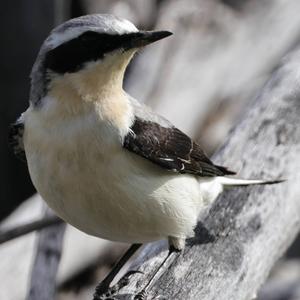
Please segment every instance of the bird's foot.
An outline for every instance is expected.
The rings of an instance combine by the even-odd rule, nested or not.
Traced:
[[[96,287],[93,300],[113,300],[117,298],[113,297],[124,287],[128,285],[131,276],[137,273],[144,274],[140,271],[129,271],[114,285],[111,287],[107,286],[104,282],[102,282]]]
[[[146,299],[147,293],[146,289],[143,289],[143,290],[139,292],[139,293],[135,295],[134,300],[144,300]]]
[[[135,295],[134,300],[145,300],[147,296],[149,289],[156,278],[172,264],[176,256],[175,257],[176,254],[181,252],[181,250],[180,250],[172,245],[171,245],[169,249],[168,255],[166,257],[159,266],[151,277],[147,284],[146,285],[139,293]]]

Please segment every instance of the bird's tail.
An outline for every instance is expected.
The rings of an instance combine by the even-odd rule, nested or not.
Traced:
[[[286,181],[285,179],[269,180],[254,180],[238,179],[226,177],[220,177],[220,183],[225,187],[236,187],[241,186],[256,185],[275,184],[280,183]]]

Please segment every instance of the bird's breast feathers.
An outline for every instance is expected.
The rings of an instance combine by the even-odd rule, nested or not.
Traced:
[[[50,121],[51,104],[44,112],[30,109],[24,115],[25,128],[24,141],[27,160],[32,180],[38,191],[53,209],[64,219],[73,225],[90,234],[110,239],[129,242],[142,242],[159,239],[168,236],[182,236],[191,235],[197,218],[197,211],[201,202],[201,196],[199,192],[199,183],[194,176],[184,174],[180,176],[171,173],[122,147],[122,133],[114,123],[104,121],[96,108],[88,113],[62,119],[54,119],[55,113]]]

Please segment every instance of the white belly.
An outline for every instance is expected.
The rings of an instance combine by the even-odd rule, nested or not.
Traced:
[[[48,204],[59,216],[72,225],[89,234],[112,240],[128,242],[146,242],[168,237],[184,237],[192,235],[199,211],[203,206],[199,188],[199,183],[194,176],[173,174],[134,154],[123,148],[115,131],[111,128],[102,129],[101,124],[94,123],[87,127],[71,133],[63,132],[65,128],[59,128],[55,134],[46,131],[42,134],[36,134],[33,127],[25,125],[25,135],[24,140],[27,159],[32,180],[37,190]],[[114,142],[107,143],[107,137]]]

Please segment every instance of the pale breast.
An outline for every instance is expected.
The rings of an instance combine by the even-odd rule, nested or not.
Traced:
[[[28,164],[33,183],[46,202],[66,221],[89,234],[113,240],[129,242],[143,242],[155,240],[171,236],[181,236],[191,235],[198,213],[198,208],[201,201],[198,182],[193,176],[172,174],[123,148],[118,131],[113,127],[100,121],[93,115],[75,120],[74,123],[61,126],[62,124],[53,125],[49,128],[33,115],[26,119],[24,140]]]

